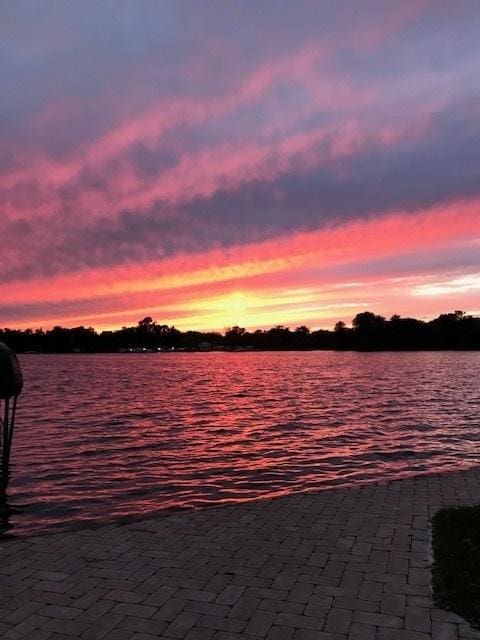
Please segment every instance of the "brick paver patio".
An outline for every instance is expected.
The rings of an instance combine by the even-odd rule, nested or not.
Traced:
[[[480,503],[480,468],[467,471],[309,494],[299,494],[279,499],[193,511],[167,513],[153,519],[0,542],[0,637],[7,639],[46,640],[81,638],[96,640],[150,640],[156,639],[219,640],[239,639],[298,640],[446,640],[480,638],[480,633],[473,630],[457,616],[433,607],[430,591],[430,568],[429,519],[441,506]]]

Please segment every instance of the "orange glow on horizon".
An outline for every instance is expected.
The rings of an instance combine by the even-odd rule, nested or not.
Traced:
[[[17,318],[11,324],[19,328],[64,324],[70,326],[82,324],[104,329],[135,323],[147,314],[162,323],[173,324],[181,329],[218,330],[237,324],[250,328],[296,323],[319,327],[332,326],[339,319],[350,320],[356,313],[369,307],[378,312],[429,315],[448,310],[460,293],[473,308],[478,308],[479,275],[447,273],[439,280],[438,274],[425,272],[403,277],[385,272],[375,276],[361,275],[362,261],[383,260],[404,255],[408,265],[408,257],[428,246],[430,251],[434,249],[477,247],[480,239],[480,201],[463,201],[410,214],[397,213],[310,232],[302,232],[258,243],[142,264],[133,264],[107,269],[92,269],[52,278],[31,280],[26,288],[16,283],[0,285],[0,295],[3,305],[43,305],[44,313],[30,313],[27,319]],[[340,276],[344,266],[352,271],[353,276]]]

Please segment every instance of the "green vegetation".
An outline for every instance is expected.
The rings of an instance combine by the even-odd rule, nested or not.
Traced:
[[[432,523],[434,561],[433,570],[433,587],[435,603],[441,608],[452,611],[470,622],[474,626],[480,629],[480,506],[442,509],[434,517]]]

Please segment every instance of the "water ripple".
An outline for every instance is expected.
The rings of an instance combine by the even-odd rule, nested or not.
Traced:
[[[9,493],[9,533],[24,534],[52,527],[129,515],[140,515],[172,507],[194,507],[260,498],[430,472],[462,468],[478,464],[480,436],[480,353],[349,353],[311,352],[307,353],[241,353],[86,355],[28,355],[21,358],[26,387],[20,401],[12,464],[12,477]]]

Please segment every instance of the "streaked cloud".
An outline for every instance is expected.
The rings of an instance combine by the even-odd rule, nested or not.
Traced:
[[[476,1],[364,2],[353,11],[351,2],[256,3],[186,2],[65,3],[49,0],[50,12],[40,3],[21,0],[3,5],[0,16],[0,71],[3,90],[0,104],[0,210],[2,234],[0,269],[0,323],[20,325],[66,323],[117,326],[147,314],[183,327],[220,327],[236,320],[252,326],[302,322],[324,326],[350,317],[367,304],[380,313],[410,313],[428,317],[449,307],[474,309],[478,268],[480,180],[480,94],[478,88],[480,7]]]
[[[466,275],[451,279],[447,279],[442,281],[433,281],[433,282],[420,285],[414,289],[413,294],[419,296],[441,296],[445,294],[461,294],[480,291],[480,274],[476,273],[477,274]]]

